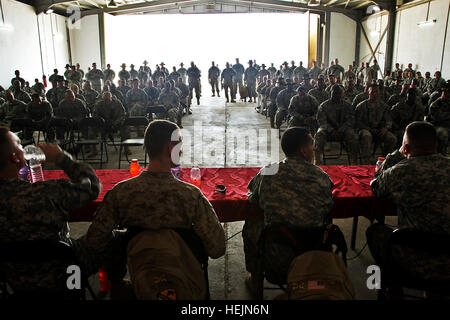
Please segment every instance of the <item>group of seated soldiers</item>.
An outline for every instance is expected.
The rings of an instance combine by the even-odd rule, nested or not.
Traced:
[[[338,141],[343,142],[353,164],[358,164],[358,152],[361,156],[361,164],[372,164],[373,145],[382,147],[382,152],[385,156],[401,145],[405,128],[410,122],[427,120],[437,127],[439,143],[439,152],[445,154],[448,144],[448,133],[450,129],[450,108],[449,95],[450,83],[442,78],[439,71],[435,72],[434,78],[423,81],[417,76],[419,72],[415,73],[413,79],[408,78],[414,73],[410,71],[399,75],[394,82],[391,77],[368,81],[362,86],[363,77],[345,77],[344,82],[332,73],[319,74],[317,80],[312,80],[308,73],[303,74],[302,83],[296,75],[292,79],[280,77],[272,79],[266,76],[257,86],[258,102],[256,110],[268,116],[272,128],[279,128],[286,121],[289,127],[296,126],[307,127],[314,136],[315,142],[315,164],[322,164],[325,145],[327,141]]]

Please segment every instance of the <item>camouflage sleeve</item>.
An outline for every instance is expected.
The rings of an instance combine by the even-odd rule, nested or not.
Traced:
[[[100,206],[97,210],[93,219],[92,223],[89,228],[86,235],[86,245],[89,250],[98,254],[104,253],[113,239],[113,230],[118,224],[119,218],[117,210],[117,206],[115,206],[116,200],[116,193],[114,189],[107,192]]]
[[[379,177],[382,173],[395,165],[401,161],[405,159],[405,157],[398,151],[400,150],[395,150],[395,151],[387,155],[386,159],[385,160],[377,172],[375,172],[375,178]]]
[[[59,206],[68,211],[80,208],[89,204],[97,198],[101,190],[102,186],[93,169],[87,164],[72,160],[72,156],[64,151],[58,159],[55,164],[62,169],[70,179],[70,181],[65,179],[45,181],[41,183],[37,183],[37,187],[40,185],[45,188],[44,193],[49,195]]]
[[[346,104],[346,107],[348,111],[348,116],[345,122],[342,127],[343,130],[353,129],[355,126],[355,114],[350,104]]]
[[[392,117],[390,112],[390,108],[386,105],[384,105],[385,109],[384,110],[383,118],[385,127],[389,130],[392,128]]]
[[[317,114],[317,121],[320,129],[328,129],[327,116],[327,115],[324,109],[325,109],[325,106],[326,102],[323,102],[319,107]]]
[[[431,117],[432,121],[434,121],[438,122],[442,121],[442,115],[443,113],[441,111],[439,101],[435,101],[430,105],[429,114]]]
[[[381,172],[375,179],[371,181],[370,185],[373,192],[375,196],[379,198],[383,198],[388,196],[391,194],[390,189],[392,185],[390,181],[392,167]]]
[[[355,113],[355,124],[357,129],[360,130],[364,129],[369,130],[370,130],[370,128],[365,122],[363,118],[364,106],[364,102],[360,102],[356,108]]]
[[[211,204],[200,191],[200,197],[198,202],[197,213],[193,220],[193,228],[196,234],[201,238],[207,252],[210,257],[215,259],[225,255],[225,235],[224,230],[218,219],[218,218]]]

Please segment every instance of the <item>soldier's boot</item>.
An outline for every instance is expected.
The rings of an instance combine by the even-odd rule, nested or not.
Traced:
[[[249,99],[250,104],[251,103],[253,102],[251,96]]]
[[[217,92],[217,96],[220,97],[220,94],[218,90]]]
[[[274,117],[270,117],[270,124],[271,128],[275,128]]]
[[[314,151],[314,164],[317,165],[322,165],[323,163],[323,153],[322,153],[318,151]]]
[[[200,98],[197,98],[197,105],[200,105]]]

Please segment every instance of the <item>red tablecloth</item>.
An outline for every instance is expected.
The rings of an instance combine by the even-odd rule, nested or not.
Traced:
[[[210,200],[221,222],[237,221],[261,217],[263,212],[259,207],[248,202],[247,197],[247,185],[252,178],[261,168],[201,168],[202,177],[201,188],[206,197]],[[334,206],[332,212],[333,218],[345,218],[359,216],[374,217],[375,213],[395,214],[395,209],[391,204],[374,198],[369,185],[374,176],[374,166],[322,166],[323,170],[329,175],[336,187],[333,192],[334,198]],[[103,199],[105,193],[117,183],[130,177],[129,170],[95,170],[103,186],[102,191],[97,200],[85,207],[70,213],[70,221],[91,221],[95,211]],[[63,171],[56,170],[52,171],[44,171],[45,180],[67,178]],[[223,184],[227,187],[226,195],[214,192],[217,181]],[[190,168],[181,168],[182,180],[189,182]]]

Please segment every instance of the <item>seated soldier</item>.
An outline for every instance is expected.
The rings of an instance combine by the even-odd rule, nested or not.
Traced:
[[[347,149],[351,156],[352,162],[355,166],[357,164],[358,146],[357,136],[354,130],[354,125],[355,121],[354,112],[350,104],[343,99],[344,91],[339,85],[335,84],[331,90],[331,98],[320,105],[317,114],[317,118],[319,129],[315,135],[315,164],[319,165],[323,164],[323,154],[326,141],[345,141]]]
[[[438,151],[445,155],[447,150],[449,137],[450,127],[450,84],[446,84],[441,90],[442,91],[441,96],[435,101],[431,104],[429,113],[430,117],[430,122],[436,126],[438,141]]]
[[[22,119],[27,117],[26,109],[26,105],[23,101],[17,100],[11,90],[6,90],[5,96],[6,100],[1,106],[0,111],[0,121],[5,125],[10,126],[12,120],[17,119]]]
[[[145,116],[147,111],[146,108],[148,99],[146,94],[143,90],[139,88],[139,79],[133,79],[132,84],[132,89],[128,91],[125,97],[126,105],[129,111],[130,116]]]
[[[20,80],[16,80],[13,82],[12,91],[16,99],[25,103],[26,104],[30,102],[31,102],[31,98],[29,94],[23,90],[19,81]]]
[[[181,109],[186,109],[186,111],[188,114],[192,114],[192,112],[190,108],[188,107],[189,87],[185,84],[183,83],[183,79],[182,77],[178,77],[177,82],[175,86],[180,92],[179,97],[180,101],[180,105]]]
[[[406,101],[400,102],[396,104],[392,107],[390,112],[392,117],[393,124],[392,127],[392,131],[397,139],[397,144],[401,144],[406,126],[410,123],[416,121],[424,121],[425,109],[421,103],[417,99],[416,94],[416,90],[413,88],[408,88],[407,94]]]
[[[368,93],[370,85],[370,83],[366,81],[363,92],[357,94],[353,100],[352,105],[353,109],[355,110],[358,104],[367,99],[369,98]]]
[[[407,92],[410,87],[410,85],[408,84],[403,84],[402,87],[401,92],[397,94],[395,94],[395,93],[390,96],[387,102],[387,104],[391,107],[400,102],[404,102],[406,99]]]
[[[327,91],[325,91],[326,87],[324,78],[323,76],[319,76],[317,82],[317,86],[314,88],[308,91],[308,94],[316,98],[317,102],[320,104],[325,101],[329,99],[329,95]]]
[[[33,101],[27,105],[26,112],[29,118],[35,121],[35,129],[44,132],[48,137],[48,123],[53,116],[53,109],[51,105],[48,101],[42,100],[38,92],[33,92],[31,96]],[[31,138],[31,134],[26,134],[26,139]]]
[[[277,110],[275,117],[275,122],[276,128],[280,128],[282,124],[287,118],[290,114],[289,109],[292,96],[293,97],[297,94],[293,89],[294,84],[291,79],[287,79],[286,82],[287,85],[285,89],[281,90],[278,94],[276,98]],[[289,122],[290,127],[292,122]]]
[[[181,114],[179,104],[179,98],[175,91],[171,90],[171,86],[170,82],[166,82],[165,87],[162,91],[159,98],[159,104],[162,104],[165,108],[167,112],[169,120],[177,123],[181,127]]]
[[[372,85],[369,89],[369,98],[358,105],[355,110],[356,128],[359,138],[359,142],[362,161],[362,164],[369,164],[373,162],[370,160],[372,141],[374,140],[382,143],[382,151],[384,155],[394,150],[396,142],[396,137],[389,131],[392,127],[392,121],[389,108],[386,104],[379,99],[378,85]]]
[[[147,84],[147,87],[143,89],[146,94],[147,94],[148,100],[148,104],[149,106],[153,106],[157,104],[160,93],[160,90],[156,87],[154,86],[152,81],[150,79]]]
[[[99,92],[91,88],[91,83],[90,81],[86,81],[84,84],[82,93],[85,98],[87,108],[89,109],[89,112],[91,112],[97,100],[97,98],[99,94]]]
[[[218,258],[225,254],[225,238],[224,231],[211,204],[198,188],[188,183],[175,179],[171,171],[179,162],[181,142],[179,127],[174,123],[164,120],[154,120],[148,126],[145,133],[145,149],[148,154],[149,162],[147,169],[138,176],[119,183],[106,195],[101,206],[97,211],[93,221],[87,233],[88,248],[93,252],[99,254],[106,252],[113,242],[113,229],[118,227],[125,228],[135,228],[153,230],[180,228],[192,230],[198,235],[202,242],[208,255],[213,258]],[[116,254],[121,257],[123,267],[128,259],[123,255],[125,250],[117,250]]]
[[[277,102],[276,100],[279,92],[281,92],[285,87],[285,83],[283,78],[279,77],[277,80],[276,85],[270,91],[269,96],[268,115],[270,119],[270,122],[271,128],[275,128],[275,118],[277,110]]]
[[[298,89],[298,94],[292,97],[289,104],[289,113],[291,117],[289,124],[289,127],[297,126],[301,126],[306,127],[310,130],[311,134],[315,134],[317,127],[317,122],[316,117],[319,104],[316,99],[307,93],[306,89],[302,85]]]
[[[328,175],[320,168],[312,164],[314,153],[313,146],[315,142],[307,128],[291,127],[285,131],[281,139],[281,147],[287,158],[280,162],[265,167],[253,177],[248,186],[248,198],[250,202],[257,204],[264,210],[264,220],[250,220],[245,222],[242,233],[244,248],[247,273],[246,283],[254,295],[256,283],[251,274],[257,271],[258,240],[264,227],[272,224],[279,223],[291,227],[322,227],[333,205],[332,190],[334,186]],[[283,252],[272,252],[279,257],[284,270],[278,270],[287,276],[287,269],[291,261],[284,261]]]
[[[448,177],[450,169],[450,160],[437,153],[437,133],[432,124],[422,121],[417,121],[408,125],[404,134],[402,147],[388,156],[371,183],[372,191],[376,197],[392,199],[397,208],[399,228],[410,228],[435,234],[450,235],[450,181]],[[366,232],[368,245],[377,265],[383,267],[387,262],[387,249],[388,241],[393,229],[383,224],[375,223],[368,228]],[[406,270],[413,268],[415,272],[429,276],[436,272],[434,268],[434,262],[426,258],[415,256],[413,251],[401,251],[395,261],[403,266]],[[447,264],[442,270],[449,270]]]
[[[45,154],[47,163],[54,163],[64,171],[71,180],[66,179],[42,181],[31,184],[19,178],[19,171],[26,163],[24,156],[24,151],[17,136],[4,127],[0,127],[0,222],[0,243],[5,244],[30,240],[48,240],[63,241],[72,245],[79,261],[84,275],[88,275],[98,271],[93,259],[83,249],[83,238],[76,240],[70,238],[68,222],[68,212],[85,206],[97,198],[101,190],[101,184],[91,167],[86,164],[72,160],[71,156],[56,145],[45,144],[39,146]],[[50,289],[55,285],[55,276],[60,278],[54,271],[55,264],[29,265],[15,264],[1,266],[7,268],[9,276],[8,280],[17,290]],[[65,278],[67,274],[59,275]]]

